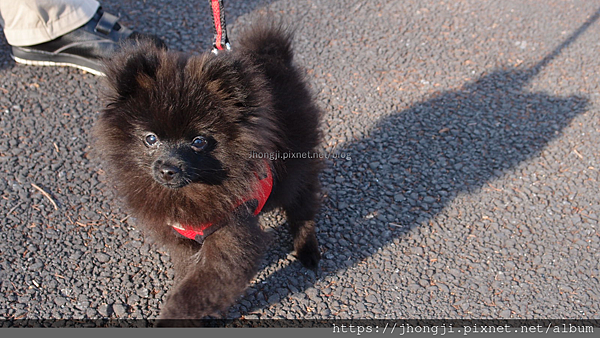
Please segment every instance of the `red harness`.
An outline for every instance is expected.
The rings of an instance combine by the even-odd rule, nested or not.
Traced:
[[[252,200],[257,200],[258,204],[254,212],[254,216],[258,215],[263,208],[272,191],[273,183],[273,177],[269,165],[265,163],[266,178],[260,179],[259,174],[255,174],[259,180],[257,186],[252,195],[248,196],[240,201],[236,206],[236,208],[245,203]],[[189,239],[195,240],[201,244],[203,243],[204,239],[218,229],[218,227],[213,227],[214,223],[206,223],[193,227],[182,224],[172,225],[173,229],[179,234]]]

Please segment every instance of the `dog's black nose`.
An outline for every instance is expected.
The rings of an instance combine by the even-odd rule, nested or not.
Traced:
[[[152,175],[155,181],[169,188],[174,188],[172,189],[180,188],[186,185],[192,181],[187,176],[185,164],[180,161],[174,160],[169,159],[169,160],[158,159],[153,163],[152,170]]]
[[[178,177],[181,173],[182,172],[180,168],[176,166],[164,164],[160,167],[160,174],[162,179],[166,182],[170,182],[174,179]]]

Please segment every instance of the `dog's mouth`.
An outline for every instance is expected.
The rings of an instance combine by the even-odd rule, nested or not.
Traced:
[[[170,189],[176,190],[184,187],[190,184],[184,181],[176,182],[162,182],[157,180],[161,185]]]

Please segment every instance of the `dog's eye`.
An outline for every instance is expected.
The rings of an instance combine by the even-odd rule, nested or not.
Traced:
[[[208,142],[204,137],[200,136],[199,136],[193,139],[191,146],[194,151],[198,152],[202,150],[207,146]]]
[[[157,136],[153,134],[150,134],[145,137],[145,142],[148,147],[153,147],[158,144],[158,140]]]

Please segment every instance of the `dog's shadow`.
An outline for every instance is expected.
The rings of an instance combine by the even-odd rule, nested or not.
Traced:
[[[271,249],[264,268],[246,294],[227,314],[227,318],[256,318],[257,313],[282,299],[313,287],[317,280],[342,272],[357,264],[404,235],[412,228],[425,224],[443,210],[458,194],[473,192],[526,160],[539,155],[546,145],[561,134],[561,130],[568,126],[575,116],[586,111],[589,100],[580,96],[560,97],[541,92],[528,92],[525,87],[540,71],[597,19],[600,11],[550,54],[530,68],[505,68],[482,76],[474,81],[465,83],[460,89],[440,93],[403,111],[394,112],[377,123],[367,137],[339,148],[335,151],[350,155],[351,160],[338,159],[331,162],[331,170],[327,170],[321,178],[327,195],[318,221],[319,229],[318,235],[323,257],[316,275],[288,257],[288,248]],[[285,227],[278,227],[272,232],[285,241],[291,241]]]

